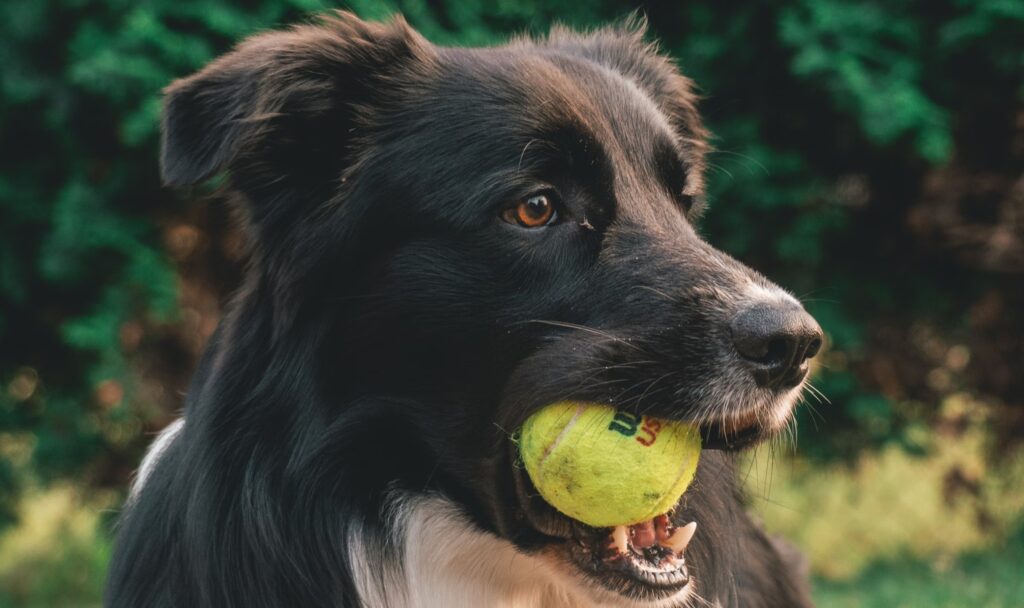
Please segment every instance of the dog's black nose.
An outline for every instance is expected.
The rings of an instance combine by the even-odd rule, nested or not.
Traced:
[[[823,333],[816,321],[796,303],[757,304],[739,312],[731,323],[732,338],[734,345],[760,387],[790,388],[802,381],[807,372],[807,360],[816,355],[822,345]]]

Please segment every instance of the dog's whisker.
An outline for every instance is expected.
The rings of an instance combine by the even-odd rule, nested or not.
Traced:
[[[735,179],[734,175],[730,171],[726,169],[722,166],[716,163],[707,162],[708,169],[714,170],[726,175],[731,179]]]
[[[525,323],[536,323],[577,330],[600,336],[638,351],[642,350],[640,347],[634,344],[627,338],[623,338],[610,333],[606,331],[579,324],[561,321],[538,319],[531,319],[522,322]]]
[[[636,289],[640,289],[652,292],[666,299],[670,302],[674,303],[678,303],[679,301],[677,298],[663,291],[653,287],[646,285],[638,285],[633,288]]]
[[[535,138],[529,140],[524,146],[521,152],[517,166],[517,172],[521,171],[524,157],[527,151],[531,145],[539,140]]]
[[[674,372],[669,372],[662,375],[650,382],[643,392],[637,399],[638,406],[642,404],[643,399],[647,397],[648,393],[660,382],[665,379],[672,376]],[[653,405],[648,406],[641,411],[641,414],[646,414]]]
[[[732,151],[718,149],[710,152],[711,155],[729,155],[737,157],[741,159],[750,161],[753,163],[763,171],[765,175],[770,175],[770,172],[765,165],[755,158],[745,154]]]
[[[649,379],[641,379],[617,394],[611,401],[613,403],[619,404],[622,397],[635,389],[649,382]]]
[[[812,384],[808,381],[806,384],[810,392],[818,398],[819,402],[823,402],[831,405],[831,402],[825,394]]]

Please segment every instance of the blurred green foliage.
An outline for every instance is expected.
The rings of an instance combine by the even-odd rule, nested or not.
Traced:
[[[818,410],[829,439],[802,424],[807,452],[826,458],[894,440],[913,448],[912,431],[930,388],[882,386],[863,366],[886,346],[877,342],[877,328],[925,322],[952,343],[966,331],[964,310],[987,289],[1020,275],[987,275],[922,246],[907,229],[905,217],[921,199],[924,180],[938,168],[958,163],[1012,172],[1012,125],[1024,95],[1024,0],[899,0],[868,2],[845,0],[731,3],[698,0],[645,6],[653,34],[705,93],[704,113],[716,136],[711,175],[712,206],[702,227],[711,240],[805,297],[833,341],[827,367],[814,381],[833,403]],[[160,187],[156,164],[161,87],[197,69],[244,36],[263,28],[294,22],[331,5],[320,0],[6,0],[0,4],[0,259],[0,263],[0,448],[0,519],[12,517],[24,470],[45,481],[74,475],[104,481],[98,461],[116,454],[133,463],[143,442],[140,430],[151,415],[124,350],[126,324],[175,322],[177,290],[175,268],[162,249],[160,221],[182,211],[186,202]],[[367,19],[400,11],[431,40],[443,44],[495,44],[514,31],[543,32],[553,20],[589,27],[623,16],[637,6],[623,1],[583,0],[570,5],[552,0],[358,0],[346,5]]]

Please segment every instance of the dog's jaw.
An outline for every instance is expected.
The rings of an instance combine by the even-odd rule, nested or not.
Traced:
[[[696,603],[695,580],[671,597],[650,601],[634,600],[606,590],[588,581],[552,546],[528,554],[506,540],[480,530],[453,502],[439,495],[410,494],[395,491],[388,496],[391,537],[388,541],[402,547],[400,563],[381,563],[372,557],[374,544],[381,541],[359,530],[351,532],[348,553],[359,595],[366,605],[400,608],[430,608],[438,606],[500,606],[512,608],[591,608],[610,607],[641,608],[683,608]]]

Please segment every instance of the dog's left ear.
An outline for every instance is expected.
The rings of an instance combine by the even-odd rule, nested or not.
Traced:
[[[339,12],[317,24],[254,36],[198,73],[172,83],[165,91],[161,164],[164,182],[169,185],[193,185],[224,169],[230,173],[234,187],[253,197],[275,187],[300,188],[315,176],[323,182],[331,179],[317,172],[327,170],[340,174],[351,131],[359,124],[359,109],[372,106],[383,93],[390,76],[414,62],[428,62],[434,49],[399,17],[385,23],[366,22],[350,13]]]

